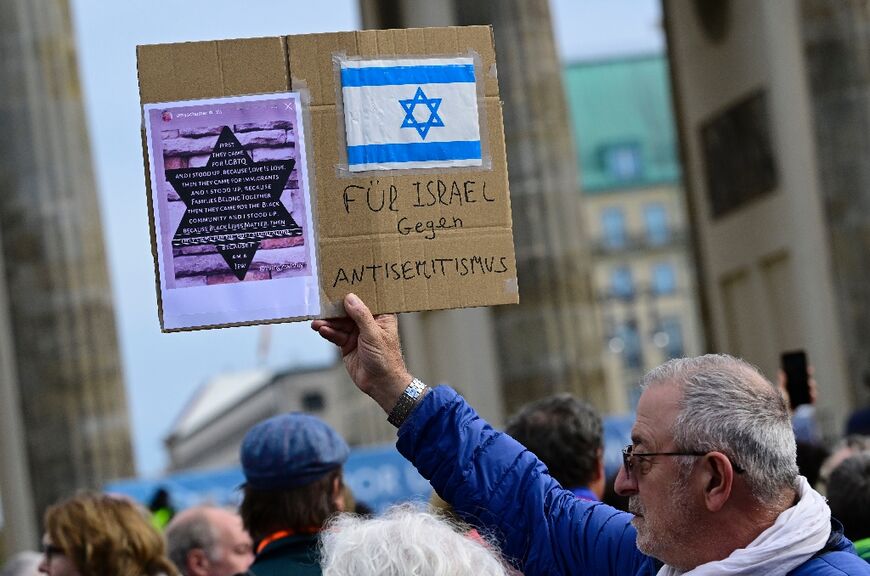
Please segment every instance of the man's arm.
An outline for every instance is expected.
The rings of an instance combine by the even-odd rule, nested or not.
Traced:
[[[490,530],[504,544],[504,552],[520,562],[527,574],[569,574],[573,573],[624,574],[655,573],[648,559],[634,548],[635,533],[629,522],[631,516],[604,505],[580,501],[559,486],[536,457],[507,435],[494,430],[458,395],[447,387],[439,387],[425,398],[399,430],[399,449],[466,520]],[[395,315],[374,316],[359,298],[351,294],[344,299],[348,318],[312,321],[312,328],[339,347],[348,372],[356,385],[389,413],[412,379],[402,358]]]

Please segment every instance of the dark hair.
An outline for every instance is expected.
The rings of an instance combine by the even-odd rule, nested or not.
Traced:
[[[827,495],[832,516],[843,523],[846,536],[854,541],[870,537],[870,452],[863,452],[850,457],[845,460],[832,471],[827,483]]]
[[[569,394],[558,394],[524,405],[507,423],[506,432],[536,455],[548,468],[551,475],[566,488],[586,486],[594,479],[602,446],[603,427],[599,414],[591,405]]]
[[[796,461],[800,474],[806,478],[810,486],[815,486],[818,482],[820,475],[820,469],[826,458],[830,455],[830,451],[823,446],[814,443],[798,441],[796,445]]]
[[[338,468],[309,484],[284,490],[258,490],[246,485],[243,489],[243,498],[239,511],[245,528],[256,543],[275,532],[283,530],[304,530],[321,527],[328,518],[338,510],[335,503],[336,495],[332,488],[335,479],[339,479],[339,489],[341,488],[342,470]]]

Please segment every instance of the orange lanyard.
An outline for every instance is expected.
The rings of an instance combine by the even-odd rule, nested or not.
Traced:
[[[285,530],[274,532],[259,542],[256,551],[257,555],[269,544],[279,539],[289,536],[295,535],[299,533],[308,534],[314,534],[320,531],[320,527],[308,527],[298,530]]]

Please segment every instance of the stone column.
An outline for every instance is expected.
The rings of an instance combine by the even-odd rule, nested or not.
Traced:
[[[864,1],[828,2],[821,0],[803,0],[801,4],[803,43],[813,115],[820,182],[831,250],[832,275],[843,336],[842,340],[854,406],[870,405],[870,356],[867,352],[867,344],[870,340],[870,269],[867,265],[870,252],[870,12]]]
[[[560,391],[571,391],[606,409],[601,357],[601,331],[594,312],[594,296],[591,283],[591,261],[580,218],[579,178],[563,86],[561,64],[556,53],[548,0],[479,0],[472,2],[454,2],[450,0],[361,0],[365,27],[489,24],[493,26],[500,91],[504,104],[504,116],[516,255],[519,278],[520,305],[492,307],[502,391],[508,413],[529,400]],[[448,18],[433,6],[453,9],[454,18]],[[437,14],[438,19],[422,21],[420,14]]]
[[[6,288],[2,246],[2,234],[0,234],[0,492],[5,529],[2,553],[11,553],[35,548],[39,538],[32,495],[30,488],[31,483],[27,462],[24,433],[21,415],[17,373],[9,317],[9,309]]]
[[[79,83],[69,5],[66,0],[14,0],[5,3],[0,25],[0,227],[9,309],[9,333],[18,373],[21,409],[26,437],[26,452],[37,515],[56,499],[82,487],[98,488],[107,479],[131,475],[133,467],[127,411],[99,210]]]

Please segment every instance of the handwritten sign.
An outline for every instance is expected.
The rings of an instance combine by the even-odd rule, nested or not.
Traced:
[[[357,292],[375,312],[399,312],[516,303],[518,294],[502,117],[490,27],[460,27],[411,30],[371,31],[190,43],[138,47],[140,96],[147,109],[157,103],[222,98],[266,98],[269,92],[299,93],[295,128],[306,139],[293,141],[295,165],[283,164],[289,155],[256,157],[236,126],[214,124],[209,148],[197,166],[151,166],[151,196],[159,196],[163,183],[171,189],[166,201],[177,200],[169,214],[159,201],[153,213],[162,231],[154,234],[158,258],[211,246],[209,267],[224,266],[223,286],[274,284],[275,274],[315,279],[284,298],[298,300],[295,308],[246,317],[247,312],[197,317],[184,327],[193,328],[334,316],[343,313],[341,302],[346,292]],[[164,330],[180,329],[166,322],[166,305],[190,287],[188,278],[159,265]],[[306,249],[305,259],[264,259],[264,247],[275,241],[293,244],[296,237]],[[214,300],[218,307],[240,308],[229,291],[216,301],[205,292],[184,301],[185,305]],[[291,186],[310,187],[310,197],[285,193]],[[383,114],[367,113],[375,97]],[[253,305],[254,292],[241,298],[245,305]],[[287,185],[275,195],[286,173]],[[256,237],[231,236],[256,232]]]

